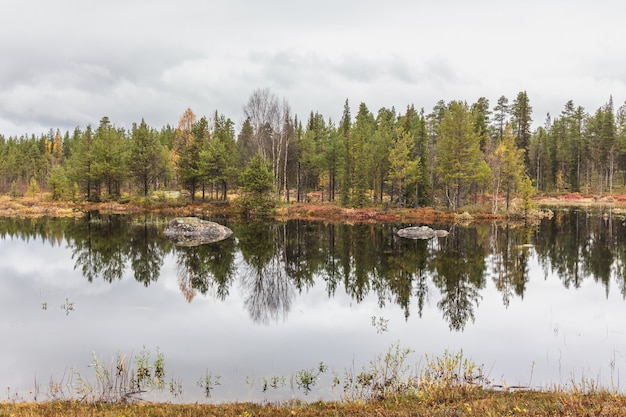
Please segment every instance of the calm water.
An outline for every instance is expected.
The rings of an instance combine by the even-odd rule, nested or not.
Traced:
[[[49,398],[50,381],[68,381],[74,370],[93,381],[92,353],[108,364],[117,352],[133,357],[148,349],[154,359],[157,348],[165,357],[167,380],[181,381],[184,401],[207,401],[197,381],[208,373],[221,378],[208,401],[272,401],[297,397],[310,400],[341,398],[341,387],[332,388],[333,373],[342,378],[347,368],[359,369],[395,343],[414,350],[409,362],[417,365],[424,356],[459,351],[484,367],[492,383],[541,387],[592,378],[607,387],[623,389],[618,374],[626,369],[626,229],[623,218],[607,212],[564,211],[536,226],[479,225],[464,226],[437,225],[451,231],[449,236],[428,241],[400,239],[394,232],[407,225],[342,225],[297,221],[282,223],[250,222],[229,225],[235,232],[227,241],[193,248],[176,248],[162,237],[162,227],[136,218],[92,216],[81,220],[0,220],[0,388],[4,399]],[[307,397],[290,380],[299,370],[316,368],[322,360],[330,368]],[[283,378],[277,389],[263,390],[263,380]],[[148,398],[177,401],[166,391],[147,394]]]

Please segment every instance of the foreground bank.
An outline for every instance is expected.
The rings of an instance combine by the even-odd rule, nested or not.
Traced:
[[[0,403],[0,416],[44,416],[48,417],[73,416],[133,417],[138,416],[182,416],[186,417],[201,416],[230,416],[234,417],[249,416],[286,416],[382,416],[427,416],[432,417],[447,416],[626,416],[626,396],[612,394],[608,392],[548,392],[526,391],[511,392],[482,390],[450,389],[432,397],[402,396],[382,401],[354,402],[332,402],[269,404],[239,403],[218,405],[202,404],[164,404],[150,403],[108,404],[104,403],[90,404],[74,401],[35,403]]]

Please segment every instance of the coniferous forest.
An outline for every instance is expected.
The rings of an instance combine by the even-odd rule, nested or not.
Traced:
[[[287,100],[277,98],[268,88],[253,91],[244,107],[245,120],[237,131],[233,120],[217,111],[207,116],[196,115],[191,108],[184,111],[175,126],[154,127],[140,119],[129,129],[116,127],[115,122],[104,116],[96,123],[65,132],[52,128],[47,134],[16,137],[0,135],[0,192],[16,196],[47,190],[53,199],[100,201],[137,197],[150,197],[154,191],[184,191],[190,200],[228,200],[229,194],[270,196],[272,201],[332,201],[347,207],[382,205],[386,207],[416,207],[428,205],[456,209],[487,199],[494,213],[508,209],[512,197],[536,193],[577,192],[605,196],[626,185],[626,104],[616,109],[611,98],[600,109],[588,110],[569,101],[538,127],[533,128],[532,104],[526,92],[520,92],[512,101],[502,95],[495,104],[482,97],[472,104],[462,101],[438,102],[430,111],[410,105],[404,109],[382,108],[374,111],[362,102],[354,109],[346,99],[341,120],[332,120],[312,111],[305,119],[294,115]]]

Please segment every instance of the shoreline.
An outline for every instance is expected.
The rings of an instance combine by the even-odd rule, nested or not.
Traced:
[[[352,208],[343,207],[335,203],[284,203],[274,208],[270,214],[265,217],[281,221],[294,220],[328,221],[342,223],[419,223],[424,224],[481,221],[524,221],[524,216],[519,207],[519,201],[514,200],[510,211],[506,213],[491,214],[488,204],[468,206],[466,212],[463,208],[457,212],[430,207],[385,209],[380,207]],[[126,202],[91,202],[53,201],[43,194],[33,197],[24,197],[12,198],[5,195],[0,197],[0,217],[9,218],[37,218],[41,217],[62,218],[72,217],[79,218],[91,211],[97,211],[103,214],[151,214],[168,216],[243,217],[242,212],[235,203],[208,201],[185,204],[177,200],[141,202],[130,201]],[[541,210],[572,207],[608,207],[621,213],[626,213],[626,196],[622,195],[615,196],[595,197],[583,196],[579,194],[566,194],[558,196],[543,196],[533,199],[536,209],[528,216],[532,218],[542,217]]]

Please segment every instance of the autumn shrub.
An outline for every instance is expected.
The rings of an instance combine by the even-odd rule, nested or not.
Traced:
[[[37,180],[33,177],[32,177],[29,183],[29,185],[27,191],[27,195],[32,198],[33,198],[39,194],[40,190],[39,184],[38,184]]]
[[[20,196],[19,189],[18,190],[17,182],[14,180],[11,184],[10,196],[13,198],[17,198]]]

